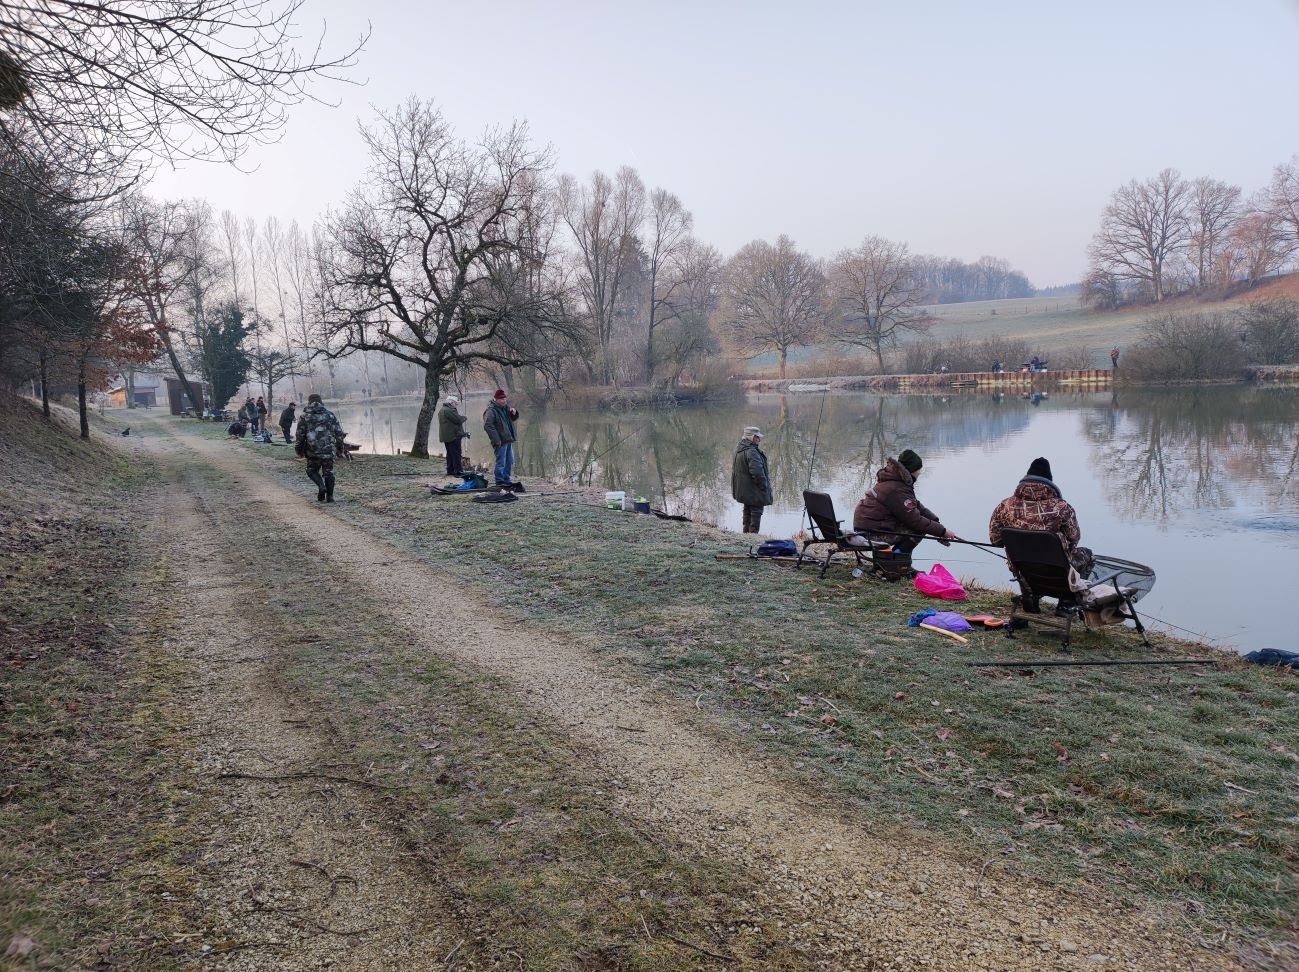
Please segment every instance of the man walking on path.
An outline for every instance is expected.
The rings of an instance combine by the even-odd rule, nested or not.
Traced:
[[[439,439],[443,444],[446,457],[446,471],[448,475],[458,475],[462,473],[462,439],[470,437],[465,428],[467,418],[458,412],[458,396],[451,395],[446,397],[443,405],[439,412]]]
[[[324,406],[320,394],[309,394],[307,404],[297,426],[295,452],[307,460],[308,476],[318,487],[317,500],[321,502],[334,502],[334,459],[344,454],[344,433],[335,415]]]
[[[296,403],[290,402],[286,408],[282,410],[278,423],[282,431],[286,443],[292,442],[290,431],[296,417]]]
[[[1120,349],[1116,346],[1110,351],[1110,357],[1112,364],[1112,370],[1116,372],[1117,371],[1120,354]]]
[[[506,391],[498,388],[494,394],[492,402],[484,413],[484,429],[494,450],[495,456],[494,478],[497,486],[510,486],[513,461],[512,447],[516,439],[516,421],[519,414],[517,410],[509,406]]]
[[[734,455],[731,481],[733,498],[742,505],[743,533],[758,533],[764,508],[774,502],[769,473],[767,458],[760,448],[761,432],[757,427],[745,427],[741,440]]]

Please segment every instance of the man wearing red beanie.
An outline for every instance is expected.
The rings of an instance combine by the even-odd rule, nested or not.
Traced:
[[[513,461],[512,447],[516,439],[516,430],[515,423],[519,414],[515,408],[509,406],[506,392],[498,387],[494,394],[492,402],[484,413],[484,429],[494,450],[495,458],[494,478],[497,486],[510,486]]]

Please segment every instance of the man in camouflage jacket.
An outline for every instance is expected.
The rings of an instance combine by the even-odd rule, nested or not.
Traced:
[[[312,393],[308,398],[308,403],[299,418],[296,433],[295,453],[307,460],[308,476],[318,487],[317,500],[323,502],[333,502],[335,481],[334,470],[334,461],[336,457],[344,455],[344,433],[335,415],[324,406],[320,395]]]
[[[1070,562],[1082,577],[1088,577],[1093,567],[1092,550],[1079,545],[1081,534],[1075,509],[1063,498],[1061,491],[1053,481],[1049,460],[1039,456],[1030,466],[1027,474],[1017,485],[1015,491],[995,508],[989,523],[989,540],[994,545],[1003,546],[1002,531],[1007,528],[1053,532],[1061,538]],[[1020,580],[1020,584],[1025,596],[1025,605],[1029,611],[1036,609],[1037,600]]]

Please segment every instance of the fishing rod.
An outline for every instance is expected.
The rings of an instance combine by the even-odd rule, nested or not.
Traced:
[[[587,461],[569,480],[571,482],[578,482],[583,473],[591,466],[616,449],[626,441],[632,437],[638,434],[647,427],[643,425],[622,437],[610,447]]]
[[[813,447],[809,461],[809,470],[806,488],[810,490],[814,473],[814,466],[817,449],[819,442],[819,434],[822,424],[825,403],[828,392],[828,385],[823,392],[815,435]],[[804,513],[807,520],[807,525],[810,529],[812,525],[810,516],[805,509]]]
[[[1080,660],[1037,660],[1011,661],[1005,660],[983,661],[969,661],[964,664],[970,667],[1077,667],[1092,666],[1173,665],[1217,665],[1219,660],[1208,658],[1180,658],[1176,659],[1139,659],[1117,660],[1102,659]]]

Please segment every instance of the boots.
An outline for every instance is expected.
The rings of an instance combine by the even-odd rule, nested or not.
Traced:
[[[334,503],[334,497],[335,477],[331,474],[324,476],[324,497],[326,502],[330,503]]]
[[[308,472],[308,477],[318,486],[317,501],[321,502],[325,501],[327,490],[325,481],[319,472],[314,470]]]

